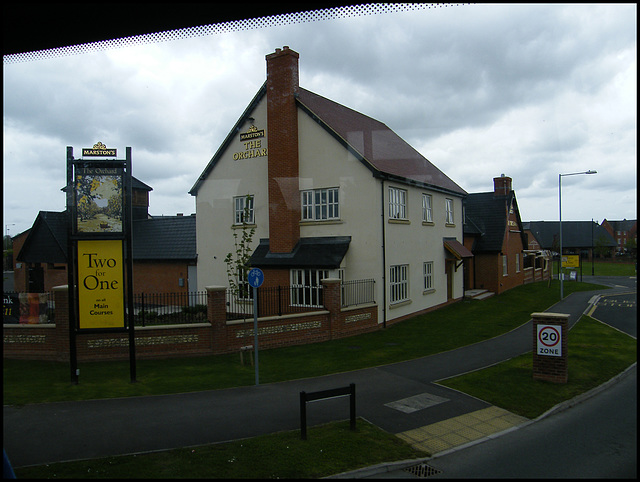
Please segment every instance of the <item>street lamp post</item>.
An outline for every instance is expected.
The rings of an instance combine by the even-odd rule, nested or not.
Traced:
[[[587,174],[595,174],[598,172],[594,170],[587,170],[589,171],[563,174],[559,174],[559,178],[558,182],[559,188],[559,232],[560,254],[559,252],[560,260],[559,272],[560,290],[560,300],[564,299],[563,298],[563,275],[562,266],[563,252],[562,229],[562,213],[561,190],[561,180],[563,176],[569,176]]]

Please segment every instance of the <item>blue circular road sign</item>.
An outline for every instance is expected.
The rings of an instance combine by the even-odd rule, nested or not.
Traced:
[[[248,281],[250,286],[255,288],[259,288],[262,284],[264,280],[264,275],[261,269],[257,268],[252,268],[248,274]]]

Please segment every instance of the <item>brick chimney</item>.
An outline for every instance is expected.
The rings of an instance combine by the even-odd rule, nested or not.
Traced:
[[[299,89],[298,53],[285,46],[266,56],[267,66],[267,110],[269,226],[270,251],[274,253],[291,253],[301,237],[299,224],[301,213],[299,188],[298,143],[298,131],[297,110],[295,99]]]
[[[503,174],[500,175],[502,176],[493,178],[494,184],[494,195],[497,196],[502,195],[506,195],[510,193],[512,189],[512,178],[508,177]]]

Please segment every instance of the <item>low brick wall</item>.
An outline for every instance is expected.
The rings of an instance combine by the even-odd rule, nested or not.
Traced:
[[[136,358],[143,359],[211,355],[239,352],[241,347],[254,345],[254,319],[226,321],[226,289],[222,287],[208,287],[207,323],[142,327],[135,327]],[[377,318],[377,305],[371,304],[353,308],[341,308],[339,280],[323,280],[325,307],[317,311],[278,317],[258,318],[259,347],[263,349],[312,343],[351,336],[380,329]],[[69,360],[69,343],[68,291],[66,286],[54,288],[56,312],[55,316],[56,324],[3,324],[3,358],[65,361]],[[126,360],[129,356],[129,332],[113,332],[109,333],[81,333],[76,336],[77,361]]]

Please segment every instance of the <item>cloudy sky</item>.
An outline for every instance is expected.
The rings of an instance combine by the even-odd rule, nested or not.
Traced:
[[[384,122],[469,193],[492,191],[494,176],[511,176],[523,221],[558,220],[558,174],[598,170],[598,174],[562,177],[562,220],[637,219],[637,119],[636,4],[541,5],[501,4],[375,10],[358,15],[308,16],[256,23],[243,30],[235,22],[196,36],[186,33],[165,41],[143,41],[21,61],[3,61],[3,218],[6,232],[13,236],[30,228],[39,211],[61,211],[65,209],[66,146],[73,146],[75,158],[98,141],[118,149],[118,158],[124,158],[126,146],[132,147],[133,175],[153,188],[149,198],[151,215],[194,214],[196,199],[187,193],[266,78],[265,56],[286,45],[300,54],[300,86]]]

